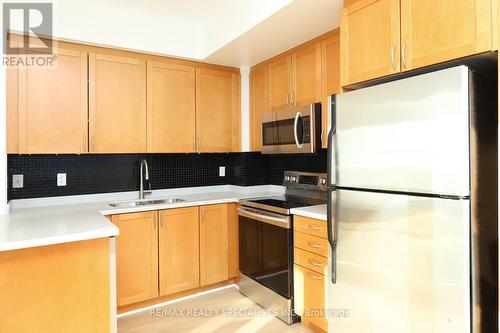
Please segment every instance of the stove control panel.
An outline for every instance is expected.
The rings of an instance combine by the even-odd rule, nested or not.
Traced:
[[[327,190],[327,173],[312,173],[293,171],[285,171],[283,183],[283,186],[286,186],[288,188],[300,188],[304,189],[313,190],[323,191]]]

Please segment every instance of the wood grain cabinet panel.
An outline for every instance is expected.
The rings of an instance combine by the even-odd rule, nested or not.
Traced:
[[[338,33],[337,33],[321,42],[321,78],[322,100],[321,98],[322,106],[322,148],[327,148],[328,144],[328,134],[331,122],[330,118],[328,102],[328,97],[332,95],[341,93],[340,76],[340,38]]]
[[[2,317],[0,321],[0,332],[110,332],[110,303],[110,238],[99,238],[99,239],[80,241],[8,251],[0,252],[0,292],[2,299],[0,306]]]
[[[307,326],[312,328],[316,331],[324,332],[328,332],[328,324],[324,314],[319,311],[327,309],[325,296],[327,288],[328,279],[323,275],[298,265],[294,265],[294,298],[295,310],[301,317],[302,322]]]
[[[115,215],[112,216],[112,222],[120,229],[120,233],[117,237],[116,247],[117,257],[117,300],[118,306],[121,306],[146,300],[158,296],[158,234],[157,211],[149,212],[134,213]]]
[[[422,0],[401,0],[401,24],[402,70],[409,70],[492,50],[492,21],[491,0],[464,0],[458,1],[450,0],[444,1]]]
[[[89,57],[89,114],[90,152],[99,153],[133,153],[146,152],[146,62],[142,58],[122,57],[112,55],[91,53]]]
[[[268,76],[269,74],[268,85],[269,111],[274,111],[281,110],[291,106],[291,94],[290,94],[292,82],[292,70],[291,66],[292,62],[292,57],[288,55],[272,60],[268,65]]]
[[[233,72],[212,69],[196,68],[196,120],[197,142],[197,151],[202,152],[231,152],[240,150],[240,75]]]
[[[263,114],[268,111],[268,68],[267,63],[253,68],[252,68],[250,72],[250,151],[261,151],[262,147],[262,132],[261,123]]]
[[[19,110],[19,100],[18,96],[19,88],[18,84],[19,70],[17,67],[7,67],[6,70],[6,142],[6,149],[8,154],[19,153],[18,139],[19,131],[19,124],[18,120]]]
[[[239,239],[238,210],[238,203],[231,203],[227,205],[228,217],[228,278],[237,278],[239,274]]]
[[[195,152],[195,141],[195,67],[169,63],[157,62],[147,62],[147,118],[148,152],[162,153]]]
[[[344,86],[400,72],[400,0],[360,0],[355,2],[341,11],[341,82]]]
[[[199,230],[198,207],[190,207],[159,211],[160,228],[159,229],[159,282],[160,296],[163,296],[199,287]]]
[[[19,67],[17,71],[18,88],[9,90],[9,107],[15,107],[15,101],[10,99],[17,93],[18,112],[17,116],[8,111],[13,118],[9,117],[9,126],[15,124],[14,119],[17,118],[18,124],[18,153],[87,153],[87,53],[76,49],[57,48],[54,52],[57,56],[57,63],[53,68]],[[9,84],[16,80],[15,75],[10,69]],[[10,140],[9,150],[13,152],[15,143]],[[12,129],[8,129],[9,136],[11,136]],[[9,88],[14,88],[11,84]]]
[[[228,209],[227,204],[200,206],[200,272],[201,286],[209,285],[218,282],[227,280],[229,278],[228,267]]]
[[[314,43],[314,44],[299,48],[292,56],[292,79],[291,102],[292,106],[300,106],[322,101],[321,100],[321,43]]]

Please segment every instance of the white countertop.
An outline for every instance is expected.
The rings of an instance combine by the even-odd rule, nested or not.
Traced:
[[[186,201],[170,204],[162,204],[129,208],[113,208],[107,203],[114,202],[137,200],[138,192],[132,192],[62,197],[16,200],[10,202],[11,210],[10,214],[0,216],[0,251],[4,251],[69,242],[117,236],[120,230],[103,216],[107,215],[152,210],[156,210],[222,203],[237,202],[241,199],[255,197],[266,197],[283,194],[284,189],[279,186],[266,186],[242,187],[230,185],[216,186],[153,191],[152,195],[147,197],[146,200],[177,197]]]
[[[324,205],[308,206],[309,207],[295,208],[290,210],[291,214],[307,217],[322,220],[327,221],[327,204],[322,204]]]

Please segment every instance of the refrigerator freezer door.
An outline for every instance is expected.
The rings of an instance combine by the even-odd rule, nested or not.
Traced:
[[[461,66],[367,88],[337,96],[336,125],[336,149],[332,149],[332,154],[336,153],[337,185],[343,187],[389,190],[395,191],[465,196],[470,195],[469,184],[469,77],[468,68]]]
[[[341,190],[336,190],[336,215],[338,226],[337,264],[337,278],[335,284],[329,283],[328,292],[329,327],[332,332],[342,333],[363,332],[385,333],[390,332],[437,332],[444,333],[469,332],[470,291],[469,236],[469,201]]]

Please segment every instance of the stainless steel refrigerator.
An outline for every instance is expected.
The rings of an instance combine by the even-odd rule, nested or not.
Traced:
[[[386,332],[498,332],[498,287],[497,102],[497,73],[482,74],[463,66],[459,66],[333,96],[329,148],[329,192],[328,215],[330,250],[330,275],[328,284],[327,313],[330,331],[338,333]]]

